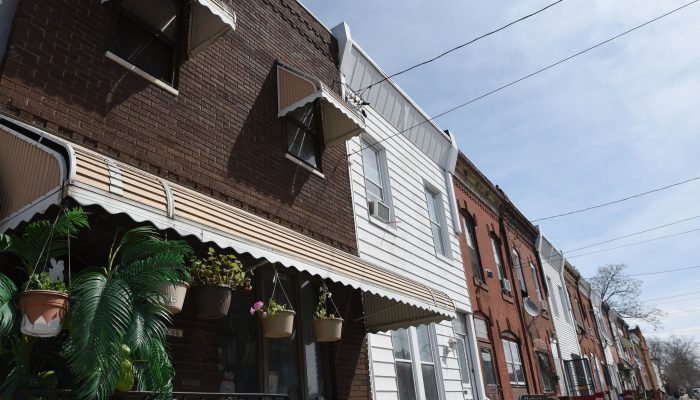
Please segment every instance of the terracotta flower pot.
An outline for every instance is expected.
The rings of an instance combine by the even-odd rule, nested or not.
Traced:
[[[231,301],[232,295],[232,290],[230,287],[221,285],[207,285],[205,286],[194,286],[193,291],[195,304],[199,317],[205,319],[221,319],[227,316]]]
[[[313,325],[315,336],[317,342],[326,342],[337,341],[341,339],[342,334],[343,318],[322,318],[313,320]]]
[[[284,338],[292,336],[295,312],[290,310],[283,310],[271,317],[262,318],[262,328],[264,336],[268,338]]]
[[[29,290],[20,294],[19,298],[19,302],[21,318],[21,324],[20,329],[23,334],[36,337],[52,337],[58,335],[61,330],[61,326],[68,309],[70,299],[68,294],[62,292],[50,290]]]
[[[188,288],[189,288],[189,284],[182,282],[175,283],[177,284],[167,283],[162,285],[160,289],[160,293],[163,297],[164,301],[164,306],[173,314],[179,313],[182,309]]]

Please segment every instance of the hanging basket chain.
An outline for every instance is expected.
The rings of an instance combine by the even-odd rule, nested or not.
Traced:
[[[273,290],[270,298],[274,298],[275,291],[278,285],[279,285],[280,288],[287,301],[287,304],[291,310],[291,311],[295,311],[291,301],[288,296],[286,292],[276,269],[275,267],[274,271],[273,282]]]
[[[60,211],[56,217],[52,224],[50,229],[49,236],[43,245],[41,251],[29,276],[30,279],[27,280],[24,291],[27,291],[31,281],[31,277],[35,275],[36,271],[41,260],[47,247],[52,241],[55,228],[57,222],[61,215]]]
[[[330,299],[331,303],[332,304],[338,318],[342,319],[342,316],[338,308],[333,299],[333,297],[332,293],[328,288],[325,282],[323,282],[322,285],[323,290],[325,290],[328,294],[328,299]]]

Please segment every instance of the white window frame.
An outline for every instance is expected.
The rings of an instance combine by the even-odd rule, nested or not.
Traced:
[[[568,301],[567,296],[568,296],[565,292],[564,288],[560,285],[557,286],[558,290],[558,293],[560,297],[560,301],[562,304],[562,309],[566,321],[571,324],[572,323],[568,305]]]
[[[501,338],[506,355],[505,359],[506,367],[510,364],[513,369],[516,381],[509,380],[512,385],[527,386],[527,381],[525,375],[525,371],[520,354],[519,343],[511,339],[505,338]],[[514,367],[519,366],[521,373],[523,381],[517,381],[517,374],[515,373],[516,369]],[[508,357],[509,353],[511,357],[511,361],[508,361]]]
[[[558,303],[556,298],[556,294],[554,291],[554,287],[552,281],[550,277],[546,277],[546,283],[548,287],[548,291],[550,296],[552,311],[554,315],[556,318],[560,318],[559,309]]]
[[[453,330],[456,342],[455,356],[457,357],[459,366],[463,393],[467,395],[471,394],[473,390],[474,375],[472,359],[470,352],[469,339],[467,332],[466,315],[458,312],[456,317],[452,322]],[[461,366],[460,353],[463,353],[464,357],[465,366]]]
[[[447,225],[444,208],[444,198],[442,192],[432,185],[425,183],[424,187],[426,203],[426,210],[428,213],[428,221],[436,256],[452,260],[452,248],[450,239],[446,228]],[[431,219],[430,215],[431,199],[435,200],[435,212],[436,210],[435,220]],[[432,231],[434,226],[438,227],[439,237],[436,238]],[[438,246],[438,239],[441,242],[443,251],[439,251]]]
[[[535,265],[530,261],[529,264],[531,270],[535,286],[535,289],[538,300],[541,301],[543,300],[543,297],[541,289],[538,278],[538,274],[537,274]]]
[[[472,273],[475,279],[483,283],[485,280],[482,262],[479,251],[476,235],[476,228],[473,217],[470,215],[462,215],[461,218],[464,225],[464,233],[465,239],[468,249],[468,254],[470,262],[472,265]],[[471,255],[473,251],[474,256]]]
[[[378,200],[389,208],[390,222],[395,220],[387,158],[386,149],[380,145],[378,141],[365,133],[360,137],[360,153],[362,162],[365,196],[367,203],[373,200]],[[381,181],[379,185],[368,178],[366,171],[365,149],[372,150],[377,159],[378,169]],[[367,205],[368,218],[370,222],[382,227],[392,230],[396,230],[396,224],[391,223],[387,223],[369,215],[369,205]],[[377,199],[376,196],[370,194],[368,187],[368,181],[380,187],[383,199]]]
[[[511,254],[513,262],[518,278],[520,285],[521,292],[523,296],[527,296],[528,291],[522,266],[522,263],[520,255],[514,247]]]
[[[493,235],[491,235],[491,239],[492,251],[494,256],[494,260],[497,273],[499,280],[508,279],[504,275],[505,271],[505,267],[503,263],[504,262],[501,250],[501,244],[500,240]]]
[[[432,362],[428,361],[424,361],[420,359],[420,351],[418,341],[418,336],[416,327],[412,327],[406,328],[411,356],[411,360],[398,359],[394,358],[395,363],[411,363],[413,375],[414,387],[416,395],[416,400],[435,400],[426,398],[422,369],[423,364],[433,365],[435,370],[436,388],[438,395],[438,400],[444,400],[444,392],[436,335],[433,323],[426,326],[431,350]],[[397,373],[397,394],[399,386]],[[392,337],[392,348],[393,346],[393,334]]]

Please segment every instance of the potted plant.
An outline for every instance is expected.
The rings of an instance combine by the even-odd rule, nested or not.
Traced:
[[[40,337],[52,337],[59,334],[69,306],[69,296],[64,281],[51,279],[48,272],[31,275],[24,292],[19,295],[19,304],[21,320],[20,325],[21,333],[29,336]]]
[[[327,309],[327,302],[331,295],[331,294],[325,287],[321,289],[319,296],[319,300],[316,308],[315,317],[313,324],[316,341],[321,342],[326,342],[337,341],[341,339],[342,333],[343,319],[334,313],[329,313]]]
[[[251,315],[256,315],[261,318],[263,335],[268,338],[285,338],[292,335],[295,312],[286,306],[279,303],[273,298],[270,298],[267,304],[257,300],[250,309]]]
[[[232,289],[242,286],[248,291],[252,290],[250,276],[252,272],[245,271],[241,262],[232,254],[217,254],[214,249],[210,247],[206,257],[202,258],[191,256],[188,271],[194,284],[194,298],[199,317],[206,319],[219,319],[227,316],[231,301]]]

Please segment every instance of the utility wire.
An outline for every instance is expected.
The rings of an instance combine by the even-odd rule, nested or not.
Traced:
[[[640,300],[643,302],[647,302],[652,301],[665,299],[672,298],[681,297],[696,294],[700,293],[700,291],[696,291],[694,292],[689,292],[682,294],[673,295],[669,296],[654,298],[644,300]]]
[[[679,11],[686,7],[698,2],[699,0],[694,0],[648,21],[636,26],[608,39],[549,65],[540,69],[485,93],[454,107],[427,119],[410,127],[380,139],[365,147],[361,146],[359,149],[349,153],[348,157],[358,153],[369,147],[373,147],[377,144],[388,140],[422,125],[435,120],[447,114],[455,111],[500,91],[516,84],[522,81],[552,68],[610,42],[674,13]]]
[[[695,232],[700,231],[700,228],[690,230],[686,231],[654,238],[646,240],[640,241],[618,246],[608,248],[586,253],[573,255],[574,256],[565,256],[562,258],[570,259],[609,251],[633,246],[667,238],[678,236]],[[560,254],[556,256],[545,257],[542,259],[552,262],[561,261],[562,257]],[[552,260],[553,257],[559,257]]]
[[[692,301],[696,301],[700,300],[700,298],[698,297],[693,297],[686,299],[676,300],[658,303],[655,303],[655,305],[662,305],[678,303]]]
[[[575,249],[565,251],[565,253],[570,253],[607,243],[634,236],[662,228],[688,221],[695,219],[700,218],[700,215],[691,217],[666,224],[647,229],[629,234],[589,245]]]
[[[686,180],[661,187],[616,200],[592,206],[585,208],[545,217],[532,220],[530,221],[533,222],[542,221],[570,215],[587,211],[626,201],[632,199],[656,192],[664,190],[700,179],[700,176],[697,176]],[[694,0],[699,2],[700,0]]]
[[[640,276],[653,275],[667,273],[681,271],[700,268],[700,266],[691,266],[693,267],[689,267],[674,269],[665,270],[652,272],[642,273],[633,274],[629,274],[623,275],[629,277]]]
[[[374,86],[419,67],[435,61],[453,52],[489,36],[501,31],[513,25],[536,15],[564,1],[562,0],[558,0],[537,11],[513,21],[497,29],[484,34],[444,52],[435,57],[419,63],[390,75],[383,78],[357,91],[363,93],[367,90],[369,90]]]
[[[689,313],[694,312],[700,311],[700,308],[696,308],[696,309],[685,310],[676,312],[665,312],[665,315],[672,315]]]

